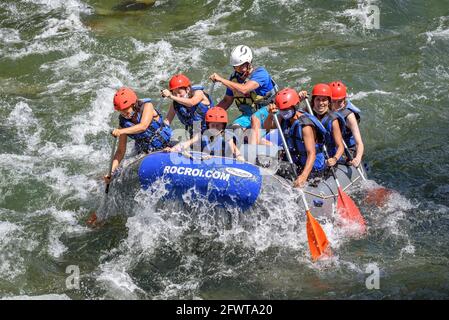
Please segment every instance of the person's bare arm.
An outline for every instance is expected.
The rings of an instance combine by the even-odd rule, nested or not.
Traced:
[[[169,90],[165,89],[164,91],[163,89],[163,96],[167,97],[189,108],[195,106],[200,103],[203,99],[204,97],[202,91],[198,90],[195,91],[193,97],[189,98],[178,97],[172,94]]]
[[[223,98],[216,106],[219,107],[224,108],[222,109],[226,110],[232,105],[233,101],[234,100],[232,96],[225,95]]]
[[[118,136],[122,135],[123,134],[129,135],[130,134],[138,134],[144,132],[148,128],[150,124],[153,119],[155,111],[152,103],[146,103],[145,105],[144,103],[142,115],[140,123],[137,124],[133,126],[127,128],[117,129],[113,131],[113,135]]]
[[[310,174],[313,168],[316,157],[315,144],[315,134],[314,130],[312,126],[306,126],[302,128],[303,139],[307,155],[307,159],[302,172],[297,178],[294,183],[294,187],[303,187],[307,181]]]
[[[355,115],[352,112],[347,118],[347,124],[353,135],[355,140],[356,148],[356,154],[354,158],[351,162],[351,164],[357,167],[360,165],[364,152],[364,146],[357,120]]]
[[[170,125],[174,118],[176,114],[173,104],[171,104],[168,111],[165,120],[164,118],[164,122],[168,125]]]
[[[343,154],[344,153],[344,149],[343,140],[338,119],[335,119],[332,124],[332,132],[334,141],[337,148],[336,154],[331,158],[327,160],[328,165],[330,166],[334,166]]]

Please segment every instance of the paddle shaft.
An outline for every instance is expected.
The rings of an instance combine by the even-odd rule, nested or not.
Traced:
[[[292,168],[293,174],[296,174],[296,171],[294,165],[293,160],[290,153],[287,143],[284,136],[278,119],[277,114],[273,114],[274,121],[277,128],[281,137],[282,142],[289,162],[290,163]]]
[[[213,103],[213,94],[215,87],[216,82],[212,82],[209,88],[208,92],[210,97]]]
[[[157,104],[154,109],[158,112],[159,112],[159,108],[160,108],[164,100],[164,97],[160,97],[160,98]]]
[[[118,139],[114,136],[112,148],[110,162],[108,176],[111,177],[112,173],[113,160],[114,160],[116,146],[117,140]],[[106,186],[105,193],[108,194],[110,185],[110,183],[109,182]]]
[[[281,137],[282,142],[284,146],[287,157],[289,162],[292,166],[292,170],[296,173],[295,170],[293,160],[290,153],[288,146],[282,131],[281,128],[279,121],[276,114],[273,115],[275,123]],[[301,197],[303,201],[306,211],[310,212],[310,210],[308,204],[306,200],[305,195],[302,189],[300,189]]]
[[[300,195],[306,210],[306,225],[307,235],[309,246],[310,251],[313,259],[315,260],[319,258],[325,251],[328,246],[328,241],[326,236],[322,228],[319,224],[313,217],[311,213],[303,190],[299,188]],[[293,172],[296,174],[294,164],[286,141],[284,136],[278,119],[276,114],[274,114],[274,120],[282,140],[288,160],[292,167]]]
[[[343,138],[343,142],[346,152],[346,153],[350,161],[354,160],[353,159],[353,157],[346,143]],[[363,181],[365,181],[367,180],[360,167],[360,165],[356,167],[356,168],[359,173],[359,174]]]

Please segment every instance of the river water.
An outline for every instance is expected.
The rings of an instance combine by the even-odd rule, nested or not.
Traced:
[[[448,239],[449,229],[449,152],[445,145],[448,139],[449,27],[449,1],[371,1],[380,11],[379,29],[367,29],[363,23],[368,17],[356,1],[256,0],[165,0],[129,6],[114,0],[1,0],[0,9],[0,298],[47,297],[57,299],[403,299],[415,298],[436,299],[449,297]],[[303,214],[292,195],[276,195],[276,190],[267,185],[255,208],[245,213],[234,211],[214,213],[213,205],[190,203],[188,209],[174,203],[159,204],[158,195],[142,192],[129,196],[138,204],[111,215],[103,227],[93,230],[86,226],[85,220],[104,200],[104,186],[99,178],[107,171],[112,142],[109,132],[118,123],[111,101],[115,90],[121,86],[131,86],[142,96],[157,98],[157,93],[175,72],[184,72],[196,83],[208,85],[207,78],[213,71],[227,76],[232,71],[228,64],[229,51],[237,44],[246,44],[254,49],[255,64],[266,66],[281,87],[288,86],[310,90],[314,83],[342,79],[348,86],[352,100],[363,112],[361,128],[366,148],[366,161],[370,167],[368,186],[379,184],[396,191],[382,208],[371,206],[364,201],[363,190],[353,190],[351,196],[361,208],[369,227],[365,236],[354,239],[327,220],[322,223],[332,245],[333,257],[312,264],[308,251]],[[378,289],[368,289],[366,284],[377,271],[379,275]],[[80,272],[79,289],[68,278],[73,270]],[[219,85],[214,94],[216,99],[225,92]],[[233,106],[231,116],[238,115]]]

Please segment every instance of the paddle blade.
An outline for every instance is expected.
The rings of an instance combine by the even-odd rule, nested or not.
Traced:
[[[374,205],[378,207],[381,207],[385,205],[388,200],[389,197],[392,193],[392,191],[388,189],[381,187],[383,188],[378,188],[371,190],[369,190],[367,195],[365,198],[365,202],[369,204],[370,205]]]
[[[97,217],[96,212],[93,212],[89,218],[86,222],[90,227],[95,227],[95,226],[97,222]]]
[[[362,229],[362,232],[365,232],[366,228],[366,223],[358,208],[352,199],[340,188],[337,189],[339,194],[337,202],[337,210],[342,218],[359,224]]]
[[[311,214],[309,210],[306,211],[307,218],[307,222],[306,224],[308,241],[310,250],[313,260],[317,260],[319,258],[324,254],[329,255],[330,253],[328,249],[329,243],[327,238],[321,226],[314,218]]]

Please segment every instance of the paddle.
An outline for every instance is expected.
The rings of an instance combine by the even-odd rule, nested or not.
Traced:
[[[109,169],[108,176],[111,177],[112,173],[113,159],[114,161],[115,151],[116,147],[117,139],[114,135],[113,138],[114,136],[113,142],[111,154],[109,166]],[[109,192],[110,183],[109,183],[106,185],[105,192],[107,195]]]
[[[368,190],[366,197],[365,195],[365,200],[368,204],[375,205],[379,207],[384,206],[387,201],[388,197],[392,194],[392,190],[390,190],[384,187],[380,187],[374,189]],[[348,159],[351,161],[353,160],[353,157],[351,153],[344,140],[343,141]],[[360,176],[363,180],[363,181],[367,181],[366,177],[364,175],[360,166],[360,165],[356,167],[358,171]]]
[[[110,178],[112,174],[112,167],[115,154],[116,145],[117,141],[117,138],[114,136],[111,154],[109,166],[109,170],[108,175]],[[95,211],[94,211],[89,218],[86,223],[91,226],[94,228],[97,220],[97,216]],[[109,182],[106,186],[105,191],[106,196],[104,197],[103,202],[106,201],[107,196],[109,192],[110,184]]]
[[[306,211],[306,215],[307,219],[306,226],[309,248],[313,260],[316,260],[324,254],[330,254],[328,249],[329,243],[325,234],[321,226],[314,218],[311,213],[308,205],[303,191],[300,188],[301,198],[304,204]],[[273,117],[283,143],[288,160],[292,168],[294,174],[296,174],[294,164],[286,141],[281,128],[277,115],[273,115]]]
[[[354,159],[346,143],[343,138],[343,140],[342,141],[344,145],[346,155],[350,161],[354,161],[352,160]],[[356,167],[356,168],[359,174],[363,181],[367,181],[367,180],[361,169],[360,164]]]
[[[211,98],[212,102],[213,103],[214,103],[213,96],[213,94],[215,87],[216,82],[212,81],[212,82],[208,90],[210,98]]]
[[[343,190],[337,178],[334,166],[331,166],[330,169],[336,183],[338,192],[337,207],[337,211],[343,218],[351,221],[356,222],[362,227],[364,233],[366,229],[366,224],[364,219],[360,212],[360,211],[354,202]],[[307,106],[308,112],[312,115],[314,114],[307,98],[305,99]],[[323,148],[326,156],[329,160],[329,155],[327,151],[326,145],[324,143]]]

